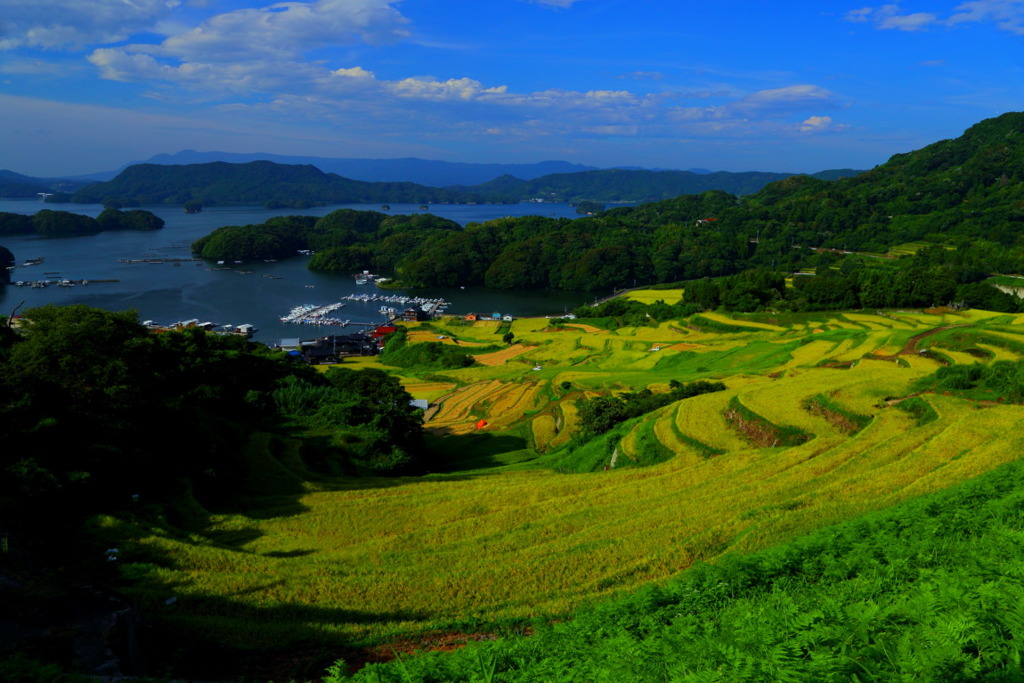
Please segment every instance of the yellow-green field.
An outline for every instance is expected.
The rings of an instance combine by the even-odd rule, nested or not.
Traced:
[[[623,296],[630,300],[637,301],[646,304],[656,303],[658,300],[668,304],[674,304],[680,301],[683,295],[683,289],[679,288],[675,289],[664,289],[654,290],[650,289],[630,291]]]
[[[967,479],[1016,457],[1024,448],[1024,407],[923,394],[938,419],[922,424],[898,405],[914,381],[938,369],[942,354],[958,363],[1020,358],[1024,344],[1024,317],[980,312],[905,312],[825,314],[774,321],[706,316],[750,331],[692,330],[682,322],[610,331],[576,326],[552,330],[546,320],[516,320],[512,327],[517,344],[484,364],[456,370],[395,371],[413,394],[433,401],[426,431],[445,451],[466,459],[460,471],[417,478],[341,480],[310,488],[296,499],[268,499],[263,514],[215,516],[211,534],[182,539],[144,529],[128,553],[175,558],[151,573],[162,589],[136,595],[154,611],[163,609],[169,583],[178,599],[167,618],[249,648],[345,638],[372,641],[429,630],[465,628],[465,624],[565,614],[582,603],[667,578],[698,560],[711,560],[725,552],[754,550],[840,520]],[[728,389],[678,402],[643,417],[609,450],[606,466],[587,474],[564,474],[535,460],[566,446],[578,428],[577,399],[639,388],[666,389],[671,380],[721,379]],[[772,423],[804,430],[808,439],[797,446],[758,448],[727,416],[733,401]],[[807,402],[817,395],[871,421],[853,435],[808,409]],[[461,343],[494,344],[495,329],[478,325],[450,327]],[[657,466],[631,467],[652,447],[674,455]]]

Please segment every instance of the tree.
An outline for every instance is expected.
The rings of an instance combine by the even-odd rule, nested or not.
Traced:
[[[512,345],[515,335],[510,331],[503,335],[502,340],[507,345]]]
[[[6,282],[10,282],[10,272],[9,268],[13,266],[15,262],[14,254],[8,249],[0,245],[0,283]]]

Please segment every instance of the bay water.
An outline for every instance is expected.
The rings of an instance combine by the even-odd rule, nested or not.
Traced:
[[[345,297],[357,294],[443,298],[451,303],[447,313],[510,314],[517,316],[559,315],[594,298],[592,293],[557,291],[498,291],[479,287],[391,290],[357,284],[351,274],[321,274],[307,270],[308,257],[300,256],[268,263],[262,261],[220,265],[210,261],[146,263],[122,263],[134,259],[190,259],[190,243],[221,226],[259,224],[274,216],[291,215],[322,216],[340,208],[381,211],[390,215],[426,212],[413,204],[392,204],[386,213],[379,204],[347,204],[304,209],[269,210],[256,207],[210,207],[197,214],[185,214],[181,207],[163,206],[142,207],[165,220],[165,228],[155,231],[113,231],[79,237],[0,236],[0,245],[12,250],[19,266],[12,273],[12,282],[48,279],[89,280],[90,284],[67,287],[0,286],[0,315],[46,304],[83,304],[114,311],[134,309],[141,320],[152,320],[162,325],[192,319],[223,325],[251,324],[257,328],[254,339],[270,344],[286,338],[308,339],[323,335],[351,333],[363,327],[312,326],[283,323],[278,319],[299,305],[325,305],[341,301],[346,304],[331,316],[357,323],[379,323],[385,319],[379,311],[382,304],[402,310],[401,303],[348,301]],[[507,216],[535,215],[576,218],[575,209],[565,204],[515,204],[511,205],[430,205],[428,212],[465,224]],[[42,209],[67,211],[96,217],[103,209],[102,205],[45,204],[37,200],[0,200],[0,212],[33,214]],[[44,260],[38,265],[19,265],[40,257]]]

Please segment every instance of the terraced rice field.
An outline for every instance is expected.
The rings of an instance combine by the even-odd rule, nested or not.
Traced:
[[[683,288],[677,288],[675,289],[639,290],[628,292],[623,296],[627,299],[640,302],[646,304],[651,304],[660,301],[669,304],[674,304],[680,301],[683,295]]]
[[[504,349],[487,354],[483,354],[474,356],[475,362],[488,366],[493,366],[502,365],[514,358],[515,358],[531,351],[534,347],[522,345],[514,345]]]
[[[911,338],[940,340],[919,335],[953,324],[982,338],[1024,344],[1024,317],[970,312],[961,315],[888,312],[805,316],[777,324],[742,321],[751,331],[680,333],[685,323],[596,335],[578,328],[551,333],[542,323],[517,320],[512,330],[530,352],[501,364],[448,371],[402,370],[406,386],[423,394],[444,391],[426,429],[460,443],[545,451],[545,459],[573,453],[580,398],[651,387],[666,388],[671,380],[721,379],[728,389],[674,403],[629,423],[606,454],[618,453],[614,469],[571,475],[533,462],[417,478],[349,481],[305,493],[292,514],[215,517],[215,530],[241,539],[229,549],[210,541],[141,533],[132,552],[173,553],[177,563],[152,569],[156,578],[174,584],[179,598],[173,619],[188,620],[191,629],[219,631],[247,646],[281,642],[325,643],[335,636],[370,639],[464,626],[467,614],[482,623],[568,613],[579,604],[666,578],[700,560],[712,560],[726,552],[751,550],[975,476],[1024,453],[1024,407],[979,402],[928,393],[920,397],[939,418],[922,421],[899,405],[915,380],[938,369],[940,361],[916,352]],[[794,426],[807,437],[792,447],[757,447],[727,414],[737,404],[760,417],[763,428]],[[808,406],[818,395],[844,410],[870,418],[862,429],[851,434]],[[207,617],[202,606],[225,594],[232,596],[220,613]],[[143,592],[135,596],[151,609],[160,609],[167,595]],[[651,448],[669,457],[658,465],[637,467]],[[953,362],[990,362],[957,350]],[[1014,352],[989,343],[997,358]],[[663,337],[664,347],[650,352],[655,335]]]

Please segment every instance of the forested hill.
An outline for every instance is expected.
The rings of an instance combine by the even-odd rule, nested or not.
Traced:
[[[598,290],[732,275],[757,268],[787,273],[823,266],[823,277],[839,267],[837,253],[820,258],[815,249],[883,253],[901,244],[916,243],[905,253],[920,252],[913,262],[859,256],[844,267],[842,279],[822,284],[836,295],[834,302],[816,301],[814,305],[855,305],[858,289],[885,289],[898,281],[879,272],[901,270],[905,282],[936,285],[913,299],[925,305],[947,302],[964,285],[981,282],[991,273],[1024,272],[1024,187],[1020,182],[1024,174],[1024,114],[1014,113],[979,123],[959,139],[936,143],[918,151],[897,156],[872,172],[830,182],[806,176],[788,177],[744,198],[716,190],[633,207],[621,207],[576,220],[531,217],[498,219],[436,234],[397,225],[361,230],[305,226],[297,219],[251,232],[285,244],[278,234],[286,230],[289,244],[316,244],[318,268],[348,273],[363,267],[392,271],[407,286],[484,286],[506,289],[573,289]],[[217,258],[248,258],[252,256],[220,252]],[[355,217],[331,216],[331,221],[350,221]],[[871,298],[862,305],[886,305]]]
[[[711,190],[719,190],[738,195],[747,195],[757,192],[769,183],[790,177],[794,174],[762,172],[728,172],[698,173],[687,171],[664,171],[609,169],[547,175],[533,180],[521,180],[507,175],[484,184],[464,189],[511,198],[540,198],[562,201],[631,202],[653,202],[683,195],[696,194]],[[838,169],[815,173],[812,177],[828,180],[853,176],[861,172],[851,169]]]
[[[298,208],[335,203],[514,203],[538,198],[550,201],[638,202],[655,200],[714,189],[742,195],[754,192],[775,180],[786,178],[791,174],[751,172],[702,174],[684,171],[611,170],[553,174],[532,180],[521,180],[508,175],[477,186],[430,187],[411,183],[362,182],[323,172],[311,165],[285,165],[265,160],[240,164],[217,162],[176,166],[144,164],[129,167],[112,180],[87,187],[65,198],[75,202],[135,205],[202,203],[206,205],[255,204]],[[857,171],[837,170],[816,174],[828,178],[855,174]]]
[[[327,173],[333,173],[347,178],[369,182],[409,182],[436,187],[480,184],[506,174],[525,179],[531,179],[550,174],[594,170],[594,167],[553,160],[529,164],[467,163],[420,159],[415,157],[391,159],[339,158],[252,153],[202,152],[184,150],[177,153],[156,155],[147,160],[133,163],[150,163],[166,165],[198,164],[219,161],[237,164],[262,160],[282,164],[310,164]],[[110,175],[96,180],[110,180],[116,173]]]

